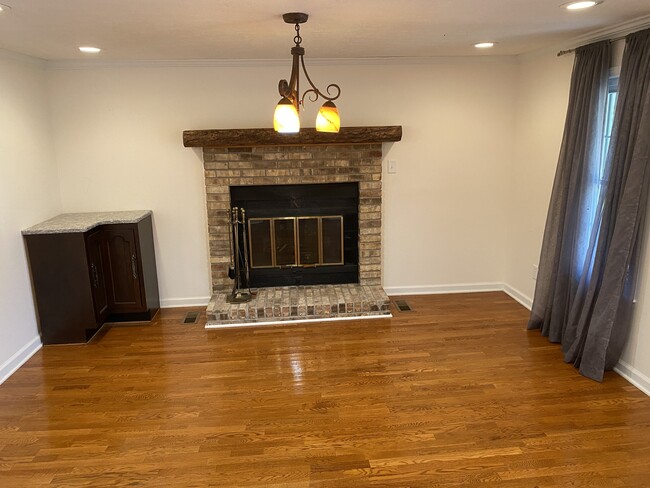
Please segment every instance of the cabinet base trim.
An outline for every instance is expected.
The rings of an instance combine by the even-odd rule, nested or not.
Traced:
[[[110,323],[131,322],[142,321],[150,322],[157,313],[159,309],[155,308],[156,309],[150,309],[144,312],[119,313],[113,314],[109,314],[106,322]]]

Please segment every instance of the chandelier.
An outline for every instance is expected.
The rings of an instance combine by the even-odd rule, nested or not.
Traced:
[[[327,132],[338,133],[340,128],[340,119],[337,107],[333,102],[340,96],[340,87],[335,84],[328,85],[326,91],[327,95],[319,90],[314,84],[308,75],[303,58],[305,51],[301,45],[302,39],[300,35],[300,25],[308,20],[308,13],[284,13],[283,18],[286,23],[295,24],[296,34],[294,38],[295,46],[290,50],[293,58],[291,74],[289,81],[285,79],[280,80],[278,87],[281,99],[276,107],[274,117],[274,130],[281,133],[297,133],[300,129],[300,122],[299,111],[303,108],[306,96],[311,102],[315,102],[322,97],[326,102],[321,106],[316,119],[316,130],[320,132]],[[305,77],[311,88],[307,89],[301,96],[300,91],[300,70],[301,66]]]

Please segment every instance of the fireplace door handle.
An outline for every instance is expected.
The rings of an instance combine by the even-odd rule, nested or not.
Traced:
[[[131,259],[131,267],[133,279],[136,280],[138,279],[137,268],[136,255],[134,254],[132,254]]]

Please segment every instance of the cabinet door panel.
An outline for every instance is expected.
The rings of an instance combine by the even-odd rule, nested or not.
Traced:
[[[88,337],[86,331],[97,326],[90,281],[88,257],[85,236],[80,233],[61,233],[59,234],[39,234],[23,236],[26,242],[35,301],[37,307],[40,333],[43,344],[66,344],[86,342]]]
[[[104,229],[103,234],[105,243],[104,248],[106,260],[106,279],[109,308],[114,313],[139,311],[144,310],[143,296],[141,286],[139,263],[135,231],[131,229]]]
[[[105,276],[102,255],[102,243],[103,241],[101,232],[95,232],[89,235],[86,242],[92,295],[96,318],[98,324],[102,324],[105,320],[108,313],[108,301],[106,291]]]

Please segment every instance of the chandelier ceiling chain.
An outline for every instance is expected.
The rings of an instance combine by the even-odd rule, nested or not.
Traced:
[[[296,36],[294,38],[294,44],[295,42],[296,46],[300,46],[301,42],[302,42],[302,38],[300,35],[300,25],[301,24],[297,23],[295,25]]]
[[[316,102],[320,97],[327,101],[320,108],[316,121],[316,130],[323,132],[339,132],[340,126],[340,118],[336,105],[332,102],[340,97],[341,89],[337,84],[329,84],[324,93],[318,89],[311,79],[307,71],[304,60],[305,49],[301,46],[300,24],[307,21],[309,15],[302,13],[288,13],[283,15],[284,22],[295,24],[295,35],[294,40],[295,46],[291,48],[292,60],[292,69],[289,81],[282,79],[278,85],[278,91],[282,98],[276,107],[274,118],[274,129],[279,132],[286,133],[295,133],[300,131],[300,123],[299,112],[303,108],[306,97],[312,102]],[[300,68],[310,86],[301,96],[300,91]]]

